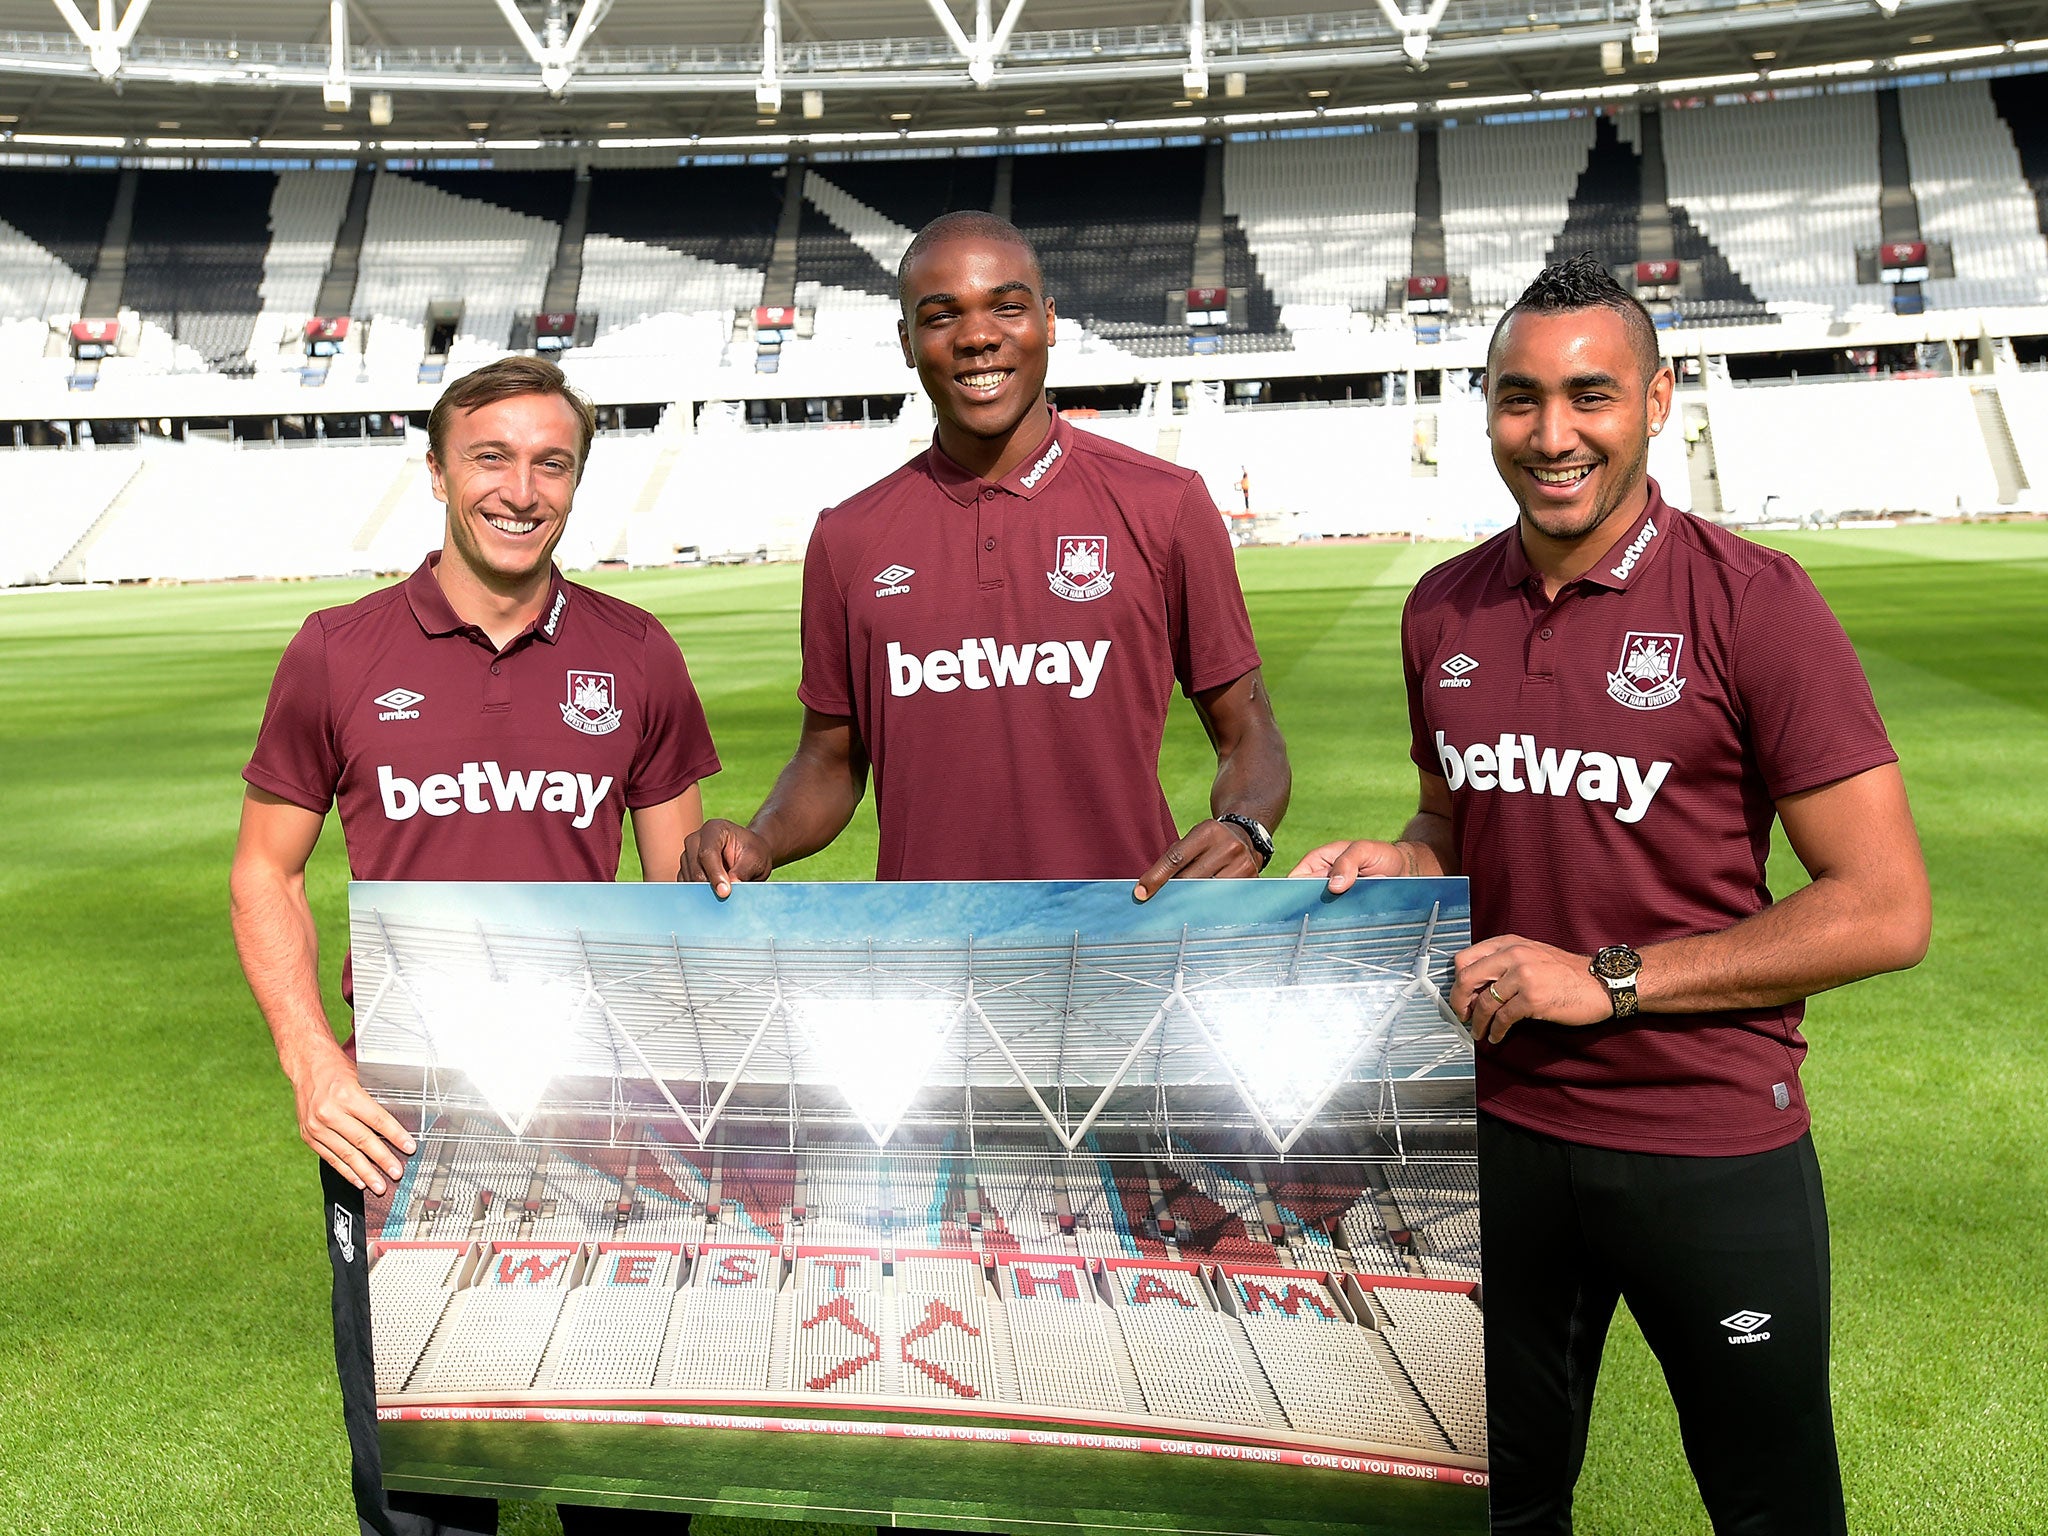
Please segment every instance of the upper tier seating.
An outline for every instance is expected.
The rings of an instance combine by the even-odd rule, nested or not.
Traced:
[[[534,1215],[528,1234],[535,1239],[589,1241],[609,1238],[615,1226],[621,1186],[619,1176],[594,1169],[579,1161],[575,1153],[557,1150],[542,1162],[543,1191],[539,1202],[543,1211]],[[553,1206],[553,1215],[544,1214],[550,1201]]]
[[[253,323],[248,355],[255,367],[299,366],[303,360],[301,327],[313,314],[348,201],[354,174],[344,171],[288,171],[277,175],[268,213],[269,244],[264,254],[258,291],[259,311]],[[289,338],[289,350],[280,346]]]
[[[1388,1166],[1387,1175],[1396,1203],[1413,1230],[1426,1235],[1418,1247],[1425,1273],[1437,1278],[1479,1280],[1480,1226],[1476,1172],[1467,1167],[1413,1164]]]
[[[463,313],[449,357],[451,366],[484,362],[506,351],[515,318],[537,312],[560,239],[560,224],[447,191],[405,174],[379,173],[371,193],[353,313],[372,324],[367,355],[373,368],[411,368],[425,352],[427,307],[434,301],[460,301]]]
[[[763,167],[695,167],[686,171],[597,168],[593,170],[578,308],[598,313],[602,336],[614,338],[613,349],[665,350],[677,340],[658,326],[647,328],[652,317],[707,311],[730,313],[758,305],[782,202],[782,181]]]
[[[1669,196],[1675,214],[1680,205],[1775,313],[1818,307],[1845,313],[1882,308],[1882,294],[1856,286],[1855,251],[1878,244],[1880,183],[1875,99],[1867,93],[1759,103],[1736,109],[1668,111],[1661,114]]]
[[[1013,166],[1012,219],[1038,246],[1048,291],[1061,313],[1085,322],[1097,320],[1160,323],[1167,318],[1169,296],[1189,286],[1203,188],[1204,152],[1199,148],[1017,156]]]
[[[2022,170],[2036,203],[2037,227],[2048,237],[2048,92],[2044,92],[2038,75],[1997,79],[1988,83],[1994,106],[2011,134]]]
[[[1327,139],[1230,143],[1225,150],[1225,209],[1238,220],[1259,272],[1280,304],[1380,308],[1389,282],[1409,276],[1417,160],[1415,133],[1381,132]]]
[[[1446,257],[1450,273],[1467,275],[1473,304],[1483,307],[1512,303],[1541,267],[1567,219],[1570,196],[1586,163],[1595,135],[1595,120],[1589,117],[1520,124],[1507,130],[1464,124],[1438,133],[1442,212]]]
[[[1901,90],[1898,95],[1923,240],[1951,245],[1956,276],[1928,281],[1923,288],[1930,303],[1941,308],[2048,303],[2048,241],[2043,238],[2034,197],[2026,181],[2011,132],[1999,115],[1985,81]]]
[[[270,237],[269,221],[276,179],[272,174],[228,171],[142,171],[138,178],[122,302],[205,358],[208,365],[244,367],[250,348]]]

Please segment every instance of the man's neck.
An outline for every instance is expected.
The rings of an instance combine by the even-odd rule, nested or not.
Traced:
[[[1554,598],[1560,590],[1596,567],[1607,553],[1618,543],[1647,508],[1649,500],[1649,484],[1646,476],[1637,488],[1627,493],[1609,516],[1588,533],[1574,540],[1557,539],[1541,532],[1526,515],[1518,519],[1521,544],[1526,558],[1542,579],[1546,597]]]
[[[1035,451],[1050,431],[1053,413],[1042,394],[1009,433],[999,438],[983,438],[962,431],[941,420],[937,425],[935,437],[939,450],[963,469],[984,480],[997,481],[1005,477]]]
[[[458,619],[479,629],[501,650],[540,616],[552,579],[552,567],[545,567],[534,577],[511,586],[488,582],[466,565],[452,548],[445,547],[434,569],[435,578]]]

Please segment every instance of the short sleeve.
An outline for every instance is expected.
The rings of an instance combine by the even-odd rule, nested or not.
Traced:
[[[1734,641],[1733,678],[1752,750],[1767,791],[1774,800],[1825,785],[1897,760],[1860,663],[1846,633],[1804,570],[1788,557],[1775,560],[1750,581],[1741,601]]]
[[[821,516],[808,542],[803,575],[800,625],[802,660],[799,701],[821,714],[850,718],[855,712],[847,636],[846,599],[833,571],[827,546],[826,516]]]
[[[1189,696],[1233,682],[1260,665],[1229,536],[1201,477],[1191,477],[1177,511],[1167,574],[1170,633],[1176,678]]]
[[[624,800],[629,810],[663,804],[721,769],[702,705],[677,642],[661,624],[649,623],[644,661],[645,730],[634,755]]]
[[[318,614],[309,617],[287,646],[276,670],[252,757],[242,775],[249,784],[317,814],[325,814],[332,803],[342,766],[334,731],[324,629]]]
[[[1411,590],[1403,608],[1400,630],[1403,673],[1411,731],[1411,759],[1420,771],[1441,776],[1444,768],[1425,717],[1421,681],[1424,662],[1422,640],[1418,633],[1415,592]]]

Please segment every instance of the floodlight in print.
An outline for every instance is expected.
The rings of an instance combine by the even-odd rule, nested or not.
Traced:
[[[1442,1000],[1469,926],[1462,880],[1374,881],[1333,897],[1314,881],[1176,882],[1142,905],[1123,883],[742,886],[721,903],[703,886],[358,885],[352,892],[361,1081],[421,1134],[399,1186],[368,1200],[356,1246],[368,1258],[382,1466],[392,1487],[771,1517],[967,1529],[1193,1528],[1215,1536],[1361,1536],[1364,1531],[1483,1532],[1486,1475],[1472,1048]]]
[[[907,996],[839,996],[814,994],[793,1000],[787,1006],[792,1018],[857,1117],[878,1146],[889,1141],[954,1028],[960,1006],[942,998]]]
[[[551,1083],[577,1055],[584,989],[570,980],[521,970],[504,975],[428,971],[410,976],[406,980],[438,1065],[464,1073],[491,1109],[514,1135],[523,1133]]]
[[[1207,988],[1186,1001],[1189,1010],[1212,1043],[1277,1151],[1285,1152],[1362,1059],[1384,1048],[1396,1011],[1412,984],[1378,984]]]

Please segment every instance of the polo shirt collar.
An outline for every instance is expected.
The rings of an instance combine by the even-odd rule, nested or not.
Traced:
[[[1577,580],[1612,590],[1623,590],[1642,575],[1668,537],[1675,514],[1663,500],[1656,480],[1649,478],[1646,508],[1602,558],[1600,563]],[[1518,523],[1509,533],[1502,566],[1502,578],[1510,587],[1519,587],[1537,574],[1525,552]]]
[[[423,632],[431,638],[468,632],[475,628],[456,615],[434,573],[442,557],[440,551],[432,551],[404,583],[408,603]],[[512,642],[531,635],[552,645],[559,641],[570,600],[568,585],[558,567],[551,565],[548,595],[540,616]]]
[[[1047,433],[1030,455],[999,481],[988,481],[961,467],[941,450],[935,438],[927,454],[932,479],[957,503],[964,506],[976,500],[984,490],[992,487],[1027,500],[1044,491],[1058,476],[1071,454],[1073,429],[1067,426],[1055,410]]]

